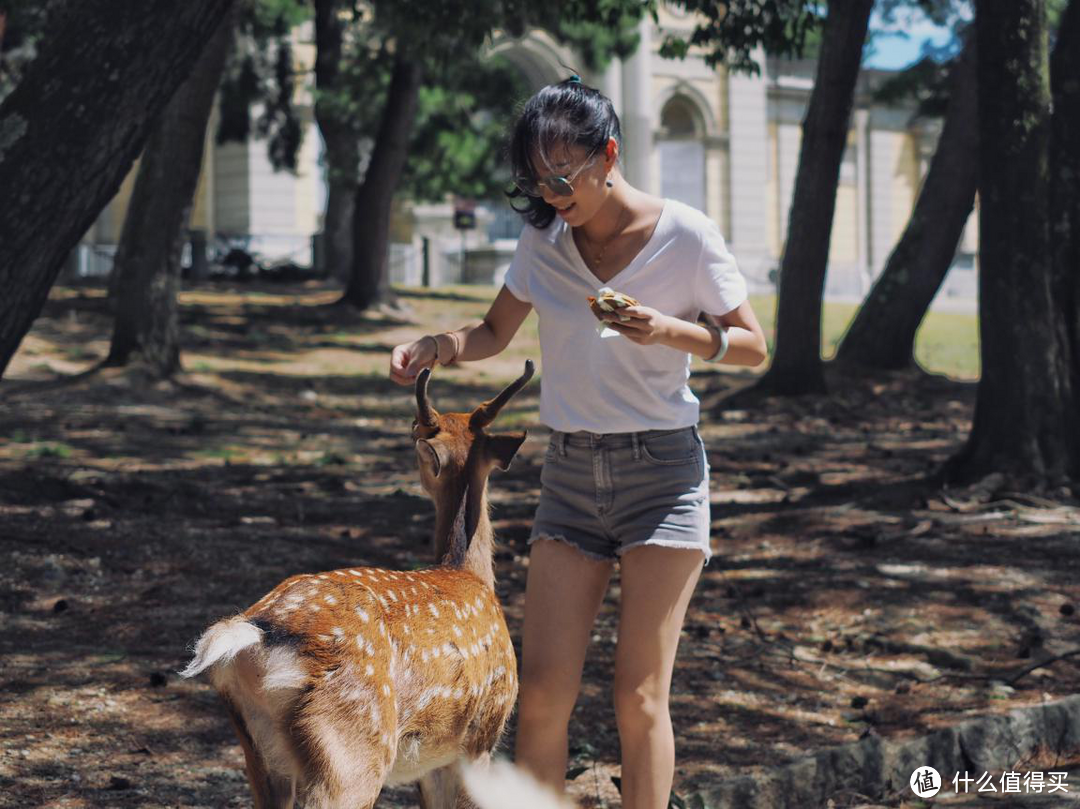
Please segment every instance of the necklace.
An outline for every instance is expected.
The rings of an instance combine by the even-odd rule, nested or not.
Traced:
[[[625,226],[623,223],[625,216],[630,210],[628,206],[625,206],[621,212],[615,228],[609,236],[605,240],[596,254],[592,263],[594,271],[599,269],[608,246],[613,242],[615,238],[621,234]],[[586,236],[586,240],[592,250],[592,242]]]

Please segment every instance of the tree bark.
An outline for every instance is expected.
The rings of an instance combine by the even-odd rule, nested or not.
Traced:
[[[422,69],[418,60],[399,42],[385,109],[364,181],[357,191],[353,216],[354,249],[352,270],[342,301],[362,310],[387,300],[389,296],[388,259],[392,203],[406,160],[410,134],[416,115]]]
[[[344,91],[341,86],[341,72],[345,24],[341,18],[342,4],[337,0],[315,0],[316,59],[315,70],[317,93],[314,115],[323,137],[328,174],[328,187],[323,226],[325,268],[330,276],[347,283],[352,266],[354,201],[358,190],[359,138],[353,126],[338,114],[335,99]]]
[[[105,366],[126,366],[136,355],[156,377],[167,378],[180,369],[179,333],[176,294],[179,284],[179,267],[184,238],[201,167],[207,126],[232,39],[232,15],[224,20],[205,48],[192,74],[177,91],[158,120],[144,152],[128,208],[109,286],[115,317],[110,351]]]
[[[821,353],[821,312],[840,166],[847,141],[854,93],[873,0],[829,2],[814,86],[803,126],[803,134],[785,247],[780,270],[775,353],[770,367],[756,388],[767,394],[792,395],[826,390]]]
[[[82,0],[68,3],[53,15],[38,55],[27,68],[20,83],[0,106],[0,195],[0,375],[43,305],[64,260],[120,185],[146,141],[154,121],[193,68],[204,45],[232,5],[232,0]]]
[[[1045,0],[976,0],[976,24],[979,54],[980,196],[980,334],[982,366],[972,431],[962,451],[946,465],[947,477],[966,483],[993,473],[1003,473],[1013,486],[1036,487],[1061,481],[1068,471],[1069,371],[1059,338],[1061,320],[1053,299],[1050,251],[1049,167],[1050,101]]]
[[[1070,392],[1074,406],[1069,410],[1074,420],[1067,435],[1071,437],[1073,479],[1080,479],[1080,367],[1080,0],[1072,0],[1062,16],[1051,62],[1051,88],[1053,103],[1051,138],[1051,206],[1052,226],[1051,243],[1053,266],[1052,296],[1059,308],[1062,324],[1061,336],[1070,368]]]
[[[836,359],[839,364],[880,371],[905,369],[914,365],[914,347],[917,330],[945,278],[955,256],[957,245],[973,207],[978,177],[978,155],[976,39],[972,30],[950,79],[948,108],[939,142],[910,219],[881,273],[839,346]]]

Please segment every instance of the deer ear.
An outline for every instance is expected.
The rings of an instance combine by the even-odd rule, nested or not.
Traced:
[[[489,454],[494,460],[497,467],[504,471],[508,469],[512,459],[526,438],[527,433],[523,431],[519,433],[511,433],[487,435],[486,447]]]
[[[430,465],[433,476],[438,477],[443,469],[446,465],[449,457],[446,447],[442,444],[433,442],[426,439],[420,439],[416,441],[416,449],[423,457],[426,462]]]

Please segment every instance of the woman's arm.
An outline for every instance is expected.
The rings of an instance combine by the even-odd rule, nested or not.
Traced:
[[[443,364],[453,361],[483,359],[500,353],[509,343],[531,310],[531,304],[519,300],[503,286],[480,324],[462,327],[453,332],[424,336],[414,341],[396,346],[392,351],[390,374],[392,380],[403,385],[411,385],[422,369],[432,367],[437,358]]]
[[[620,322],[614,313],[605,317],[610,326],[636,343],[645,345],[658,343],[705,358],[713,357],[720,348],[722,338],[698,324],[663,314],[648,307],[638,306],[620,310],[620,314],[632,317],[629,322]],[[725,364],[755,367],[767,359],[767,345],[763,331],[748,300],[722,316],[706,315],[727,331],[729,346],[721,361]]]

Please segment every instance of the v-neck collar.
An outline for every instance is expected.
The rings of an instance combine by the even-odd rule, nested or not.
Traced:
[[[566,223],[562,222],[563,238],[568,241],[567,249],[571,254],[575,268],[586,277],[592,286],[612,286],[616,281],[641,262],[657,239],[668,215],[671,203],[670,199],[664,198],[664,203],[649,238],[634,257],[607,281],[603,281],[596,276],[589,267],[581,253],[573,237],[572,227]]]

